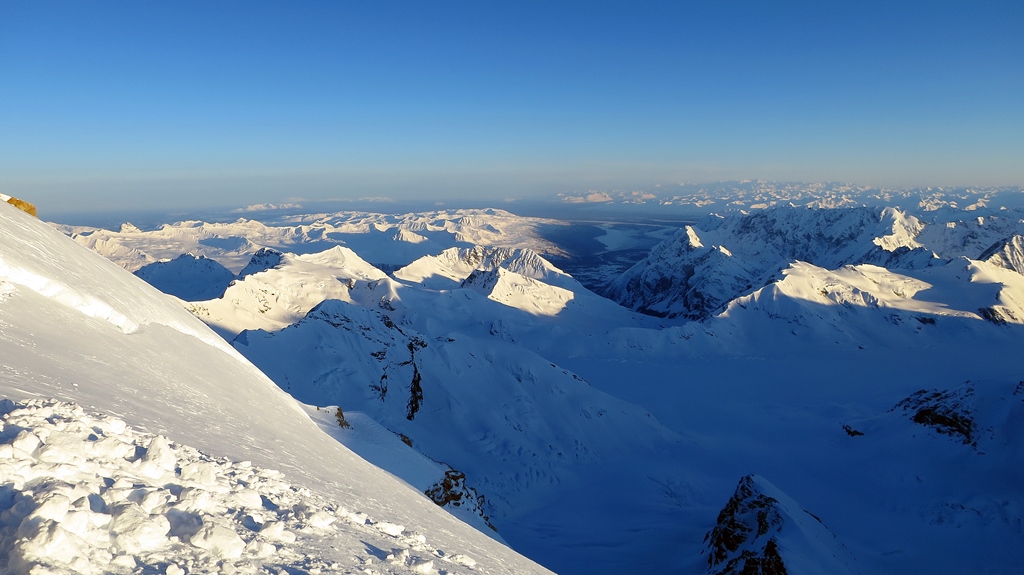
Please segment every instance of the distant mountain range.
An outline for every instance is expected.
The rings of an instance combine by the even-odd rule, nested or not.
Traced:
[[[5,347],[27,359],[11,362],[0,384],[18,402],[26,393],[86,404],[200,449],[307,477],[321,507],[335,497],[372,501],[368,525],[403,522],[396,538],[447,533],[435,554],[415,545],[372,543],[370,563],[339,562],[342,567],[418,572],[528,571],[535,568],[491,541],[496,539],[557,572],[852,573],[1006,571],[1021,563],[1024,552],[1007,542],[1024,535],[1024,492],[1017,483],[1024,456],[1016,439],[1022,422],[1024,357],[1017,353],[1024,323],[1024,277],[1021,273],[1024,210],[1000,203],[1008,191],[917,191],[915,205],[874,204],[834,207],[836,187],[767,190],[765,183],[738,183],[737,198],[806,194],[803,205],[748,206],[708,215],[685,227],[658,231],[665,239],[597,295],[546,258],[572,258],[572,251],[550,239],[552,226],[570,236],[577,227],[558,220],[522,217],[500,210],[456,210],[394,215],[347,212],[288,216],[289,222],[171,223],[148,231],[126,224],[118,231],[61,226],[59,230],[175,297],[161,298],[113,265],[85,272],[69,262],[80,247],[39,224],[1,212],[28,242],[44,246],[43,256],[8,238],[0,270]],[[346,490],[320,482],[327,468],[344,484],[352,452],[412,486],[396,499],[359,482]],[[67,305],[82,311],[58,316],[86,335],[100,317],[120,335],[73,337],[33,326]],[[423,510],[398,511],[416,491],[477,529],[469,536]],[[83,391],[32,381],[77,360]],[[161,324],[205,343],[202,354],[181,343],[161,348]],[[245,398],[245,414],[231,404],[272,382],[305,406],[301,412],[282,394]],[[648,230],[605,227],[608,251]],[[252,537],[241,514],[233,528],[244,543]],[[282,524],[313,515],[274,513]],[[198,425],[223,430],[204,442]],[[65,359],[51,352],[57,344],[74,351]],[[136,388],[145,396],[167,397],[148,407]],[[110,349],[127,358],[111,363]]]

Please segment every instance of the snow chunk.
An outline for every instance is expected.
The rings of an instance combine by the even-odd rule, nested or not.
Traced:
[[[231,559],[240,558],[245,548],[245,543],[232,529],[213,522],[206,522],[190,540],[191,544],[212,553],[216,556]]]

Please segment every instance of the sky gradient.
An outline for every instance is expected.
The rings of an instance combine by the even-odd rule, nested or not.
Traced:
[[[0,192],[70,209],[193,207],[334,198],[509,198],[593,189],[640,189],[660,183],[751,178],[796,181],[840,181],[877,186],[1024,185],[1024,3],[1018,2],[418,2],[137,2],[0,2]]]

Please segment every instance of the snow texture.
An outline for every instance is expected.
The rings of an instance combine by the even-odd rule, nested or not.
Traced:
[[[703,542],[739,478],[755,472],[754,484],[785,522],[744,549],[764,556],[770,539],[786,569],[825,564],[860,572],[1011,573],[1024,559],[1020,546],[1005,545],[1024,534],[1020,396],[1023,276],[1012,268],[1014,235],[1023,235],[1018,191],[925,190],[903,193],[828,185],[789,186],[746,181],[693,196],[722,212],[694,223],[653,250],[643,265],[626,275],[639,279],[630,306],[666,317],[637,314],[591,292],[541,259],[557,249],[537,239],[538,225],[560,225],[489,210],[400,215],[311,214],[281,224],[177,224],[150,232],[123,230],[115,239],[151,258],[173,258],[200,245],[229,269],[241,269],[259,247],[272,247],[221,298],[184,304],[271,376],[278,386],[311,405],[305,409],[329,436],[402,480],[397,482],[320,437],[230,350],[185,346],[178,335],[155,342],[153,317],[182,318],[155,304],[130,336],[81,314],[47,322],[17,314],[29,299],[34,315],[59,309],[8,279],[0,288],[0,320],[20,327],[2,344],[11,387],[58,398],[53,365],[85,365],[60,380],[126,381],[173,373],[175,397],[192,401],[171,428],[146,402],[109,397],[80,404],[109,406],[171,439],[286,473],[293,485],[309,481],[333,501],[359,501],[366,512],[394,526],[416,524],[441,548],[473,557],[484,570],[507,559],[490,545],[493,535],[545,565],[564,573],[705,572],[710,566]],[[27,348],[65,337],[85,320],[90,354],[18,363]],[[445,540],[455,529],[411,501],[433,506],[441,502],[480,531]],[[107,368],[111,352],[136,357],[142,348],[146,364]],[[295,445],[340,464],[260,446]],[[110,232],[80,230],[79,243],[97,235],[115,240]],[[353,488],[332,484],[340,465]],[[825,533],[803,508],[828,523]],[[132,350],[117,346],[118,338],[134,340]],[[248,384],[215,391],[232,380]],[[793,498],[768,486],[767,476]],[[59,266],[46,277],[66,278]],[[143,393],[159,398],[160,386]]]
[[[3,429],[4,561],[0,568],[26,572],[197,572],[268,571],[407,573],[542,573],[547,571],[449,515],[421,493],[368,463],[320,430],[296,402],[176,302],[124,270],[15,208],[0,204],[0,290],[0,394],[10,400]]]

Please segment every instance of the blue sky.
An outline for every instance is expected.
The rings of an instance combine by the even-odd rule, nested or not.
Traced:
[[[1024,175],[1024,2],[529,2],[408,2],[388,1],[272,2],[0,1],[0,191],[68,209],[118,207],[194,207],[275,201],[380,196],[399,198],[510,198],[592,189],[642,189],[661,183],[757,178],[802,181],[837,180],[868,185],[1022,185]]]

